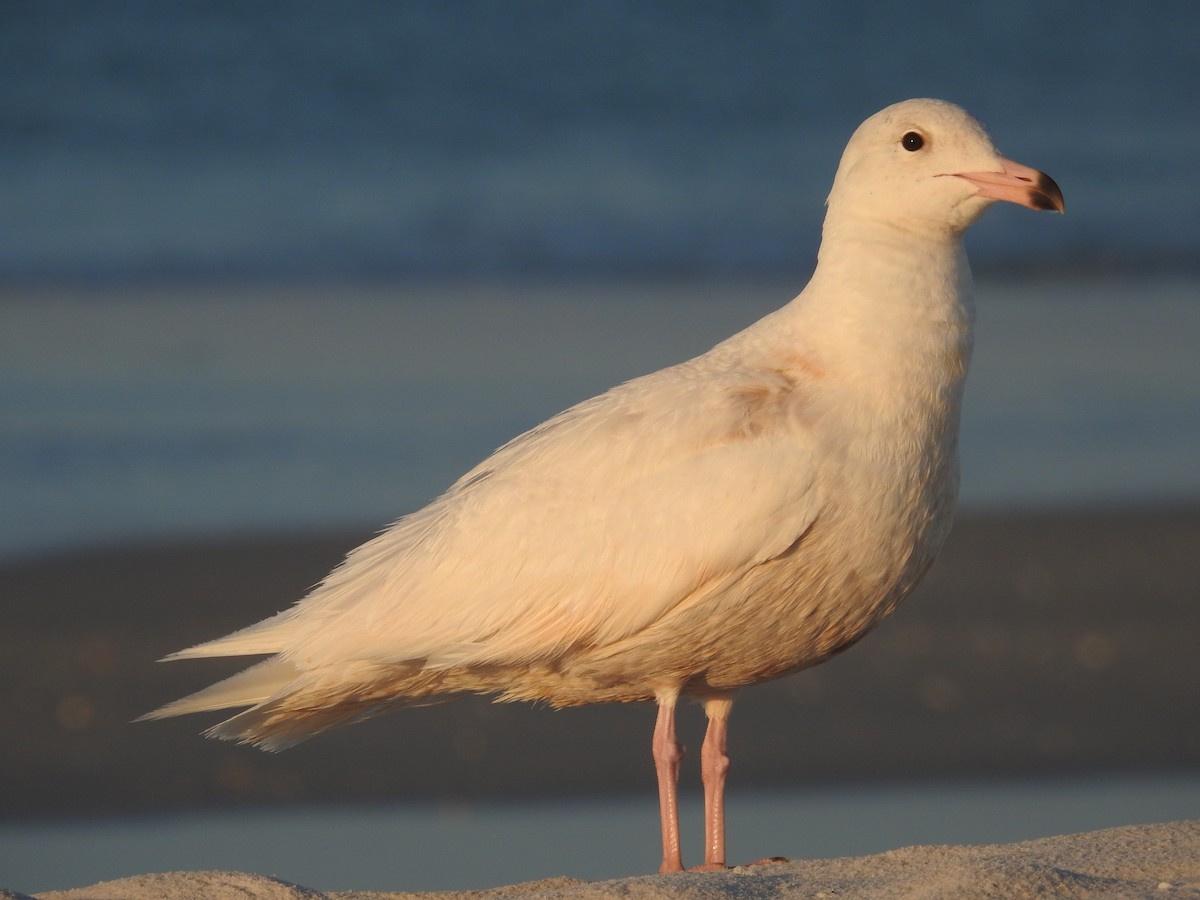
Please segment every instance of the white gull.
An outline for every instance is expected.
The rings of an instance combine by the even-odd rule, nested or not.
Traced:
[[[253,626],[166,658],[270,655],[246,671],[152,712],[146,718],[248,706],[206,733],[278,751],[333,726],[470,692],[565,706],[607,701],[657,701],[653,754],[658,775],[665,873],[682,869],[675,788],[682,754],[674,733],[674,710],[681,695],[699,699],[709,719],[700,757],[706,800],[705,868],[723,868],[727,721],[737,689],[820,663],[857,641],[907,595],[932,563],[949,530],[958,486],[957,439],[963,384],[972,347],[971,278],[961,236],[994,200],[1063,211],[1062,194],[1050,177],[1000,157],[982,127],[961,108],[936,100],[912,100],[889,107],[861,124],[845,149],[830,195],[816,271],[806,289],[787,305],[694,359],[634,380],[579,404],[504,445],[427,507],[404,517],[360,548],[294,607]]]

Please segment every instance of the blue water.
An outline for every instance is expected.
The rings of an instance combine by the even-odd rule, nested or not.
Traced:
[[[415,805],[251,812],[0,826],[0,886],[25,892],[73,887],[151,871],[222,870],[262,872],[322,890],[463,890],[564,875],[591,880],[649,874],[658,866],[659,834],[655,799],[649,796],[575,800],[569,803]],[[1135,824],[1193,819],[1200,797],[1200,781],[1194,774],[1097,778],[835,787],[731,794],[727,821],[729,859],[745,862],[779,854],[800,860],[858,855],[923,844],[996,844]],[[679,799],[685,863],[695,863],[703,843],[703,805],[696,796]]]
[[[315,889],[402,891],[479,889],[561,875],[597,880],[653,873],[660,858],[656,799],[647,796],[500,805],[416,805],[399,807],[310,809],[0,826],[0,886],[28,893],[82,886],[139,873],[190,870],[230,870],[271,874]],[[1200,799],[1200,777],[1186,775],[1095,777],[1046,781],[956,782],[734,793],[729,798],[727,825],[729,860],[747,863],[771,854],[798,859],[862,855],[915,845],[1004,843],[1119,826],[1194,819]],[[680,801],[685,863],[694,864],[703,845],[701,800],[690,795]]]
[[[1199,118],[1195,113],[1200,5],[1160,2],[1152,15],[1111,0],[1080,7],[1029,0],[1004,7],[912,3],[866,11],[852,4],[439,3],[6,2],[0,13],[0,557],[101,543],[268,529],[378,526],[427,500],[505,439],[617,381],[687,358],[789,299],[809,276],[825,197],[844,140],[863,117],[898,98],[931,94],[964,103],[988,123],[1004,153],[1054,174],[1069,199],[1066,218],[997,208],[976,227],[968,243],[980,282],[980,340],[963,431],[964,503],[979,508],[1196,499],[1200,419],[1196,261],[1200,229]]]
[[[1013,0],[1002,11],[971,4],[717,4],[424,2],[420,3],[118,2],[9,2],[0,10],[0,280],[383,275],[713,273],[788,272],[812,256],[822,203],[844,141],[859,121],[886,104],[913,96],[939,96],[962,103],[987,122],[1006,154],[1051,172],[1065,188],[1071,215],[1067,224],[1029,217],[1005,221],[975,255],[982,267],[1195,266],[1200,204],[1194,149],[1200,141],[1194,91],[1200,80],[1200,7],[1185,0],[1156,2],[1152,12],[1118,0],[1079,5]]]
[[[271,529],[370,529],[420,506],[502,442],[559,410],[629,377],[684,359],[789,299],[791,283],[504,283],[231,290],[223,287],[90,293],[29,293],[0,306],[0,557],[104,543],[155,540]],[[1197,279],[1126,279],[978,284],[978,335],[962,425],[963,505],[976,510],[1200,500],[1200,306]]]

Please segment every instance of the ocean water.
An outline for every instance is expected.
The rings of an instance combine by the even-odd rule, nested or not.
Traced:
[[[481,889],[563,875],[594,881],[654,873],[660,848],[655,797],[649,795],[515,804],[469,804],[220,813],[138,819],[0,825],[0,886],[28,893],[75,887],[146,872],[217,870],[258,872],[322,890],[428,891]],[[1193,819],[1200,800],[1200,776],[1179,775],[1095,777],[1046,781],[959,782],[794,789],[730,794],[727,815],[727,851],[733,864],[775,855],[811,859],[870,854],[915,845],[1005,843],[1135,824]],[[703,804],[697,796],[685,796],[679,801],[685,864],[696,864],[702,843]]]
[[[685,359],[786,301],[798,285],[735,282],[522,284],[518,283],[358,288],[145,290],[104,296],[30,292],[0,307],[0,558],[101,544],[155,541],[257,531],[379,527],[426,502],[505,440],[564,408],[624,379]],[[1200,310],[1193,278],[1146,283],[1132,279],[978,284],[978,336],[962,425],[962,505],[971,510],[1193,502],[1200,497],[1200,354]]]
[[[615,382],[688,357],[791,298],[810,274],[826,192],[845,139],[862,118],[891,101],[925,94],[960,101],[986,120],[1006,154],[1053,173],[1068,196],[1067,217],[996,209],[968,241],[980,284],[980,341],[964,428],[964,502],[975,507],[1190,500],[1197,496],[1197,242],[1200,237],[1200,180],[1192,160],[1200,135],[1193,94],[1200,77],[1200,6],[1164,1],[1149,16],[1117,1],[1079,7],[1015,1],[999,22],[990,9],[924,4],[864,11],[854,4],[414,3],[127,3],[8,3],[0,7],[0,544],[0,557],[88,545],[262,529],[381,525],[427,500],[506,438]]]
[[[166,278],[401,276],[791,273],[813,254],[823,200],[845,140],[863,118],[889,103],[919,95],[961,102],[989,125],[1004,153],[1052,173],[1066,190],[1069,223],[1030,217],[1005,221],[975,253],[983,268],[1195,267],[1200,208],[1193,152],[1200,135],[1193,89],[1200,80],[1200,8],[1186,0],[1162,0],[1152,12],[1115,0],[1079,5],[1013,0],[1000,18],[989,7],[920,2],[895,5],[762,3],[646,4],[625,0],[593,4],[457,2],[254,3],[129,0],[4,3],[0,20],[0,282]]]

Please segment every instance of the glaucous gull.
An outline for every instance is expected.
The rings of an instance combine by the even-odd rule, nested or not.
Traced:
[[[694,359],[625,383],[568,409],[506,444],[432,502],[359,547],[300,603],[270,619],[166,658],[269,655],[252,668],[148,714],[147,718],[246,707],[206,733],[278,751],[331,727],[469,692],[564,706],[610,701],[657,701],[653,754],[659,781],[664,873],[682,870],[676,796],[681,754],[674,732],[675,703],[684,695],[701,700],[709,721],[700,756],[706,803],[705,868],[723,868],[727,722],[737,689],[821,663],[860,639],[910,592],[937,555],[949,530],[958,486],[957,441],[962,393],[972,345],[971,278],[961,236],[994,200],[1062,212],[1063,194],[1047,175],[1000,157],[982,127],[961,108],[936,100],[912,100],[887,107],[854,132],[834,177],[816,269],[808,286],[790,303]]]

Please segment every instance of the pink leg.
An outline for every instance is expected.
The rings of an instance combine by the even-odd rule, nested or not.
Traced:
[[[653,753],[658,781],[663,853],[659,873],[669,873],[683,871],[679,830],[677,790],[678,775],[683,752],[676,739],[674,725],[676,695],[664,695],[659,697],[659,706],[653,741]]]
[[[702,778],[705,792],[705,862],[701,869],[726,869],[724,788],[730,761],[726,753],[727,724],[733,701],[731,695],[720,695],[706,700],[704,706],[709,721],[701,753]]]

